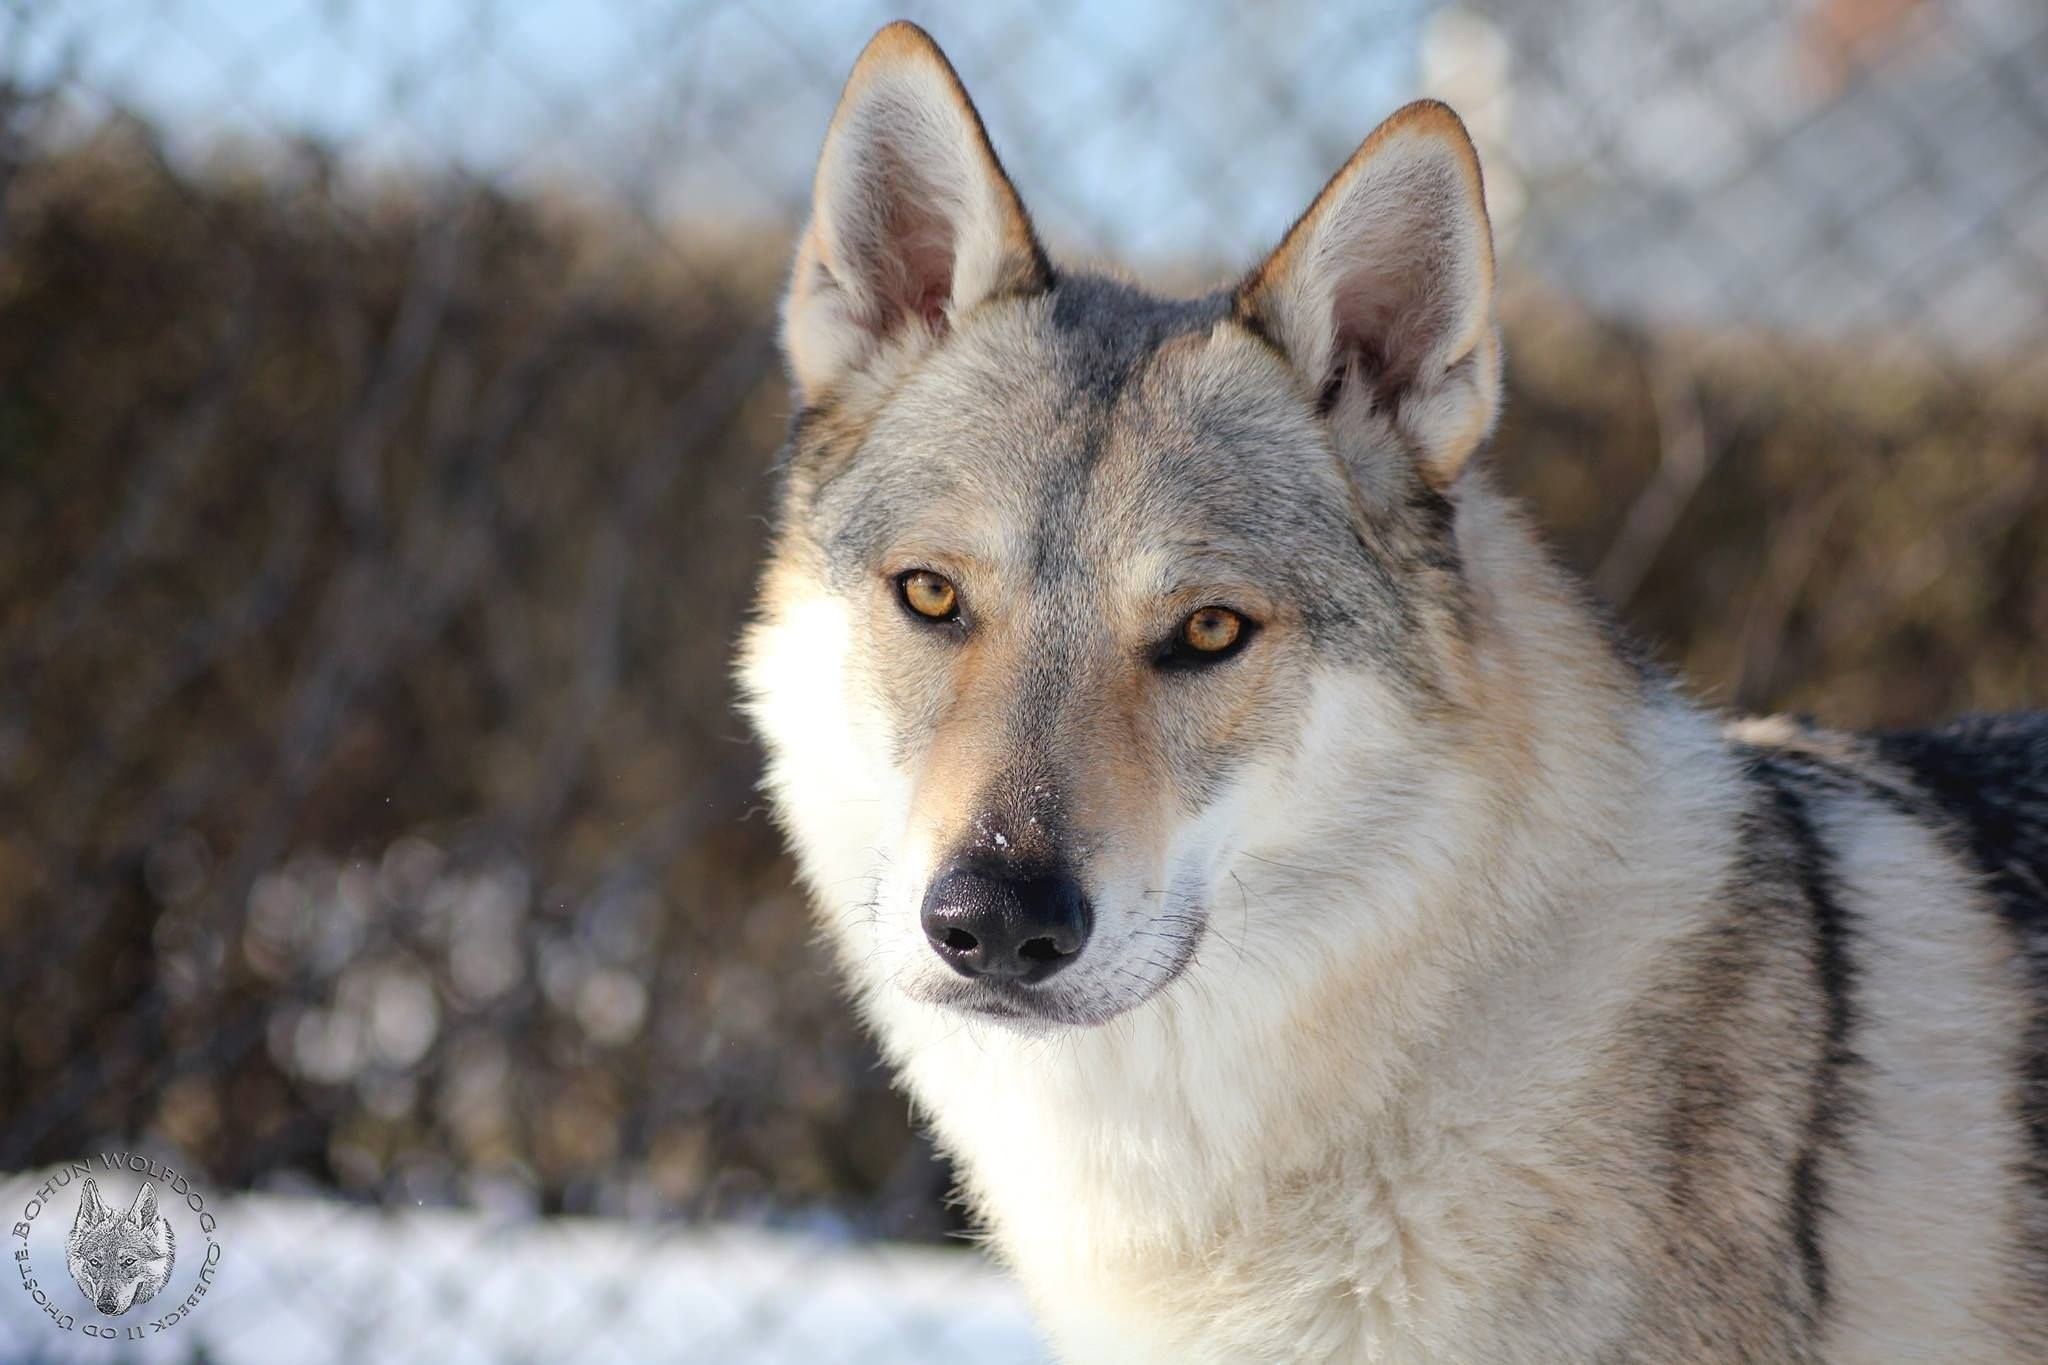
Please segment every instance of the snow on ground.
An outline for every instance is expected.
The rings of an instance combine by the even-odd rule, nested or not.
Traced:
[[[62,1238],[77,1200],[61,1193],[37,1219],[30,1243],[37,1283],[78,1322],[73,1331],[59,1331],[22,1286],[16,1254],[23,1240],[5,1234],[6,1283],[0,1285],[0,1363],[19,1365],[80,1361],[226,1365],[499,1365],[666,1361],[748,1365],[917,1364],[1034,1365],[1047,1359],[1017,1288],[968,1249],[849,1244],[756,1229],[658,1226],[573,1219],[510,1222],[462,1212],[373,1210],[311,1200],[253,1196],[215,1202],[222,1253],[216,1282],[188,1319],[147,1340],[112,1344],[83,1335],[86,1320],[121,1328],[147,1323],[190,1291],[206,1246],[197,1229],[178,1225],[179,1259],[166,1294],[118,1319],[99,1319],[67,1278]],[[32,1182],[0,1179],[0,1234],[19,1219]]]

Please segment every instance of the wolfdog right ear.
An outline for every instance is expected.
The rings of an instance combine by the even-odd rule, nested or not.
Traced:
[[[80,1202],[74,1220],[73,1233],[88,1230],[112,1219],[115,1215],[103,1199],[95,1182],[90,1176],[83,1179]]]
[[[1494,257],[1477,155],[1460,119],[1441,103],[1418,100],[1391,115],[1341,168],[1271,256],[1238,288],[1239,317],[1287,353],[1337,433],[1339,448],[1349,455],[1395,447],[1409,452],[1425,480],[1440,489],[1449,486],[1492,423],[1499,407],[1500,351],[1494,316]]]
[[[140,1228],[147,1228],[156,1222],[159,1216],[157,1197],[151,1183],[145,1180],[138,1191],[125,1217],[131,1223]]]
[[[1052,275],[1020,201],[994,153],[975,109],[946,57],[920,28],[899,20],[873,37],[854,66],[826,136],[815,179],[812,218],[802,238],[784,310],[783,343],[802,402],[813,403],[889,343],[927,344],[967,311],[990,298],[1043,291]]]

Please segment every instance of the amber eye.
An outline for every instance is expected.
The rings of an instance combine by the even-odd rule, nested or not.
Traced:
[[[1227,608],[1205,607],[1190,615],[1181,627],[1180,638],[1186,648],[1201,654],[1215,655],[1230,650],[1239,640],[1246,624],[1244,618]]]
[[[899,592],[906,606],[919,616],[936,621],[950,621],[957,618],[959,603],[957,590],[945,577],[929,571],[917,570],[902,575],[898,580]]]

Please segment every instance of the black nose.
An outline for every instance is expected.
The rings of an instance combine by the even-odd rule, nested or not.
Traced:
[[[1092,928],[1092,912],[1078,882],[1061,873],[1020,876],[996,867],[969,865],[953,869],[930,885],[920,916],[928,940],[939,957],[964,976],[1028,983],[1043,981],[1076,959]]]

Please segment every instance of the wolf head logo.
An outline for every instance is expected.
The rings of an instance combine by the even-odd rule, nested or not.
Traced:
[[[160,1212],[153,1185],[144,1181],[127,1211],[117,1215],[102,1197],[95,1181],[87,1176],[67,1245],[69,1271],[78,1287],[100,1313],[116,1317],[153,1298],[168,1282],[174,1262],[175,1238],[169,1220]]]

